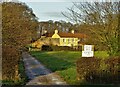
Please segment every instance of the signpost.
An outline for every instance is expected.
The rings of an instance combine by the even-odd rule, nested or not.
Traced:
[[[94,55],[94,45],[83,45],[82,53],[82,57],[93,57]]]

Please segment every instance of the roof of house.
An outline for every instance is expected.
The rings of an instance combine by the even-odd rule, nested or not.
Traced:
[[[76,33],[73,34],[73,33],[60,32],[60,33],[57,34],[61,37],[72,38],[74,37],[75,38],[86,38],[88,36],[86,34]],[[43,34],[42,36],[51,37],[53,37],[51,36],[55,33],[45,33],[47,34]]]

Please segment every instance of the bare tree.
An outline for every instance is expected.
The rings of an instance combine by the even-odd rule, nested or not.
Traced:
[[[68,8],[68,12],[61,13],[64,15],[64,16],[73,21],[80,24],[85,24],[91,26],[89,30],[94,34],[96,38],[98,38],[101,43],[105,45],[108,49],[108,53],[111,55],[116,55],[116,53],[120,51],[118,51],[119,43],[119,39],[118,41],[119,34],[119,30],[120,30],[118,25],[119,21],[118,22],[119,18],[119,2],[93,2],[95,3],[84,2],[80,3],[76,2],[75,4],[74,2],[72,8]]]

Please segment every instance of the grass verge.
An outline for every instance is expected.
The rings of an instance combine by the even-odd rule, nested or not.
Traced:
[[[25,72],[24,61],[23,63],[23,59],[22,57],[19,63],[19,70],[20,76],[20,80],[18,84],[23,85],[27,84],[25,83],[28,82],[28,78]]]

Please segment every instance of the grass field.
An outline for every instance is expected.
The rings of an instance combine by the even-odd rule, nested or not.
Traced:
[[[76,62],[78,58],[81,58],[81,52],[79,51],[51,51],[47,52],[43,51],[45,52],[36,51],[32,51],[31,53],[33,57],[34,56],[48,68],[52,70],[54,72],[58,72],[59,75],[63,78],[64,78],[64,80],[68,83],[73,85],[74,84],[78,84],[77,77],[76,79],[77,74],[76,69]],[[101,58],[106,58],[108,56],[107,52],[103,51],[97,52],[99,51],[95,52],[95,56]]]

